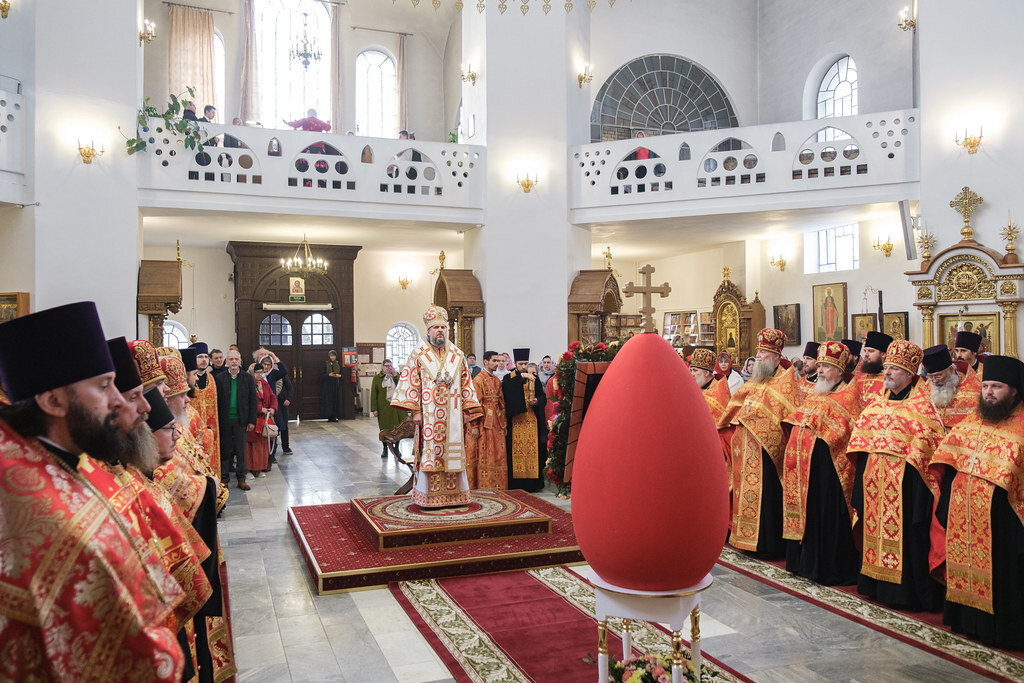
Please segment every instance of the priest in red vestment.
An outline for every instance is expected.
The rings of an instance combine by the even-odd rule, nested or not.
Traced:
[[[91,457],[110,464],[117,463],[122,443],[115,424],[121,410],[128,409],[114,382],[115,371],[94,302],[80,302],[41,311],[0,324],[0,382],[12,403],[0,409],[0,536],[3,558],[0,569],[0,642],[8,656],[0,657],[0,678],[12,680],[121,680],[175,682],[181,680],[184,658],[173,629],[167,625],[185,594],[145,540],[133,530],[81,472]]]
[[[943,621],[955,631],[994,647],[1024,649],[1024,403],[1024,365],[1019,360],[1004,356],[988,356],[983,364],[981,397],[976,410],[957,423],[941,442],[932,459],[932,468],[946,469],[937,511],[938,520],[946,523],[945,561],[946,595]]]
[[[188,347],[195,350],[196,354],[197,375],[194,383],[191,407],[194,415],[190,421],[192,434],[202,446],[215,476],[220,480],[220,438],[218,416],[217,391],[210,365],[209,346],[204,342],[197,342]]]
[[[847,450],[856,461],[856,476],[852,503],[863,524],[862,563],[858,584],[859,592],[884,604],[902,609],[936,611],[942,606],[942,585],[931,576],[932,531],[941,532],[933,515],[940,482],[929,466],[934,451],[944,434],[941,418],[932,402],[927,382],[917,375],[923,353],[920,347],[906,340],[896,340],[889,345],[884,366],[884,394],[872,396],[857,420]]]
[[[782,496],[781,473],[785,448],[790,426],[782,421],[795,410],[801,398],[799,380],[792,365],[780,357],[787,340],[785,334],[776,329],[767,328],[760,331],[752,376],[733,396],[718,422],[720,432],[735,427],[729,446],[733,495],[732,527],[730,543],[740,549],[758,553],[762,557],[780,558],[784,553],[782,530]]]
[[[938,410],[947,432],[960,421],[974,413],[978,404],[981,382],[976,372],[964,361],[954,362],[946,345],[941,344],[925,349],[923,357],[923,364],[929,382],[932,401]]]
[[[862,409],[869,403],[872,397],[880,395],[884,392],[884,383],[883,372],[887,349],[894,339],[890,336],[878,331],[869,331],[863,344],[860,365],[852,380],[853,389],[857,391]]]
[[[689,369],[702,393],[711,413],[713,420],[717,424],[726,407],[731,399],[731,394],[727,378],[716,379],[715,374],[716,358],[714,352],[705,348],[695,348],[689,362]]]
[[[470,489],[503,490],[507,488],[508,478],[506,455],[506,420],[504,399],[500,380],[493,375],[501,358],[497,352],[487,350],[483,357],[483,367],[473,380],[474,387],[484,413],[482,420],[471,422],[467,427],[466,449],[467,471]]]

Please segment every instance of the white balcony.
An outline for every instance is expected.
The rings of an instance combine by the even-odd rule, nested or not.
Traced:
[[[578,146],[569,150],[571,222],[585,224],[628,219],[659,218],[882,202],[918,198],[920,174],[920,113],[913,109],[848,117],[694,132]]]
[[[25,137],[27,125],[27,116],[24,97],[21,93],[21,84],[14,79],[0,75],[0,203],[12,203],[19,204],[24,202],[25,169],[26,157]]]
[[[139,207],[263,212],[479,224],[483,219],[483,186],[485,182],[485,147],[422,141],[413,141],[202,123],[209,136],[221,136],[220,146],[207,146],[202,153],[191,152],[163,130],[164,122],[154,118],[144,133],[149,148],[138,155]],[[229,135],[239,143],[238,147],[223,146]]]

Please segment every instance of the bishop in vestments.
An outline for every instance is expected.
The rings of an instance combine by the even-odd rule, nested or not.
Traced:
[[[1017,649],[1024,648],[1024,403],[1024,365],[1019,360],[1004,356],[988,356],[983,364],[981,397],[976,410],[959,421],[941,442],[931,461],[933,468],[950,468],[945,474],[937,512],[939,520],[946,522],[946,598],[943,621],[955,631],[992,646]]]
[[[412,497],[416,504],[428,508],[466,505],[471,501],[463,442],[464,425],[478,419],[482,412],[463,352],[448,340],[448,317],[446,309],[432,305],[423,314],[428,337],[410,356],[401,374],[391,403],[396,408],[412,412],[414,421],[420,431],[414,445],[416,461]]]
[[[929,573],[941,560],[930,562],[932,547],[931,533],[940,531],[933,512],[939,493],[939,479],[929,467],[932,456],[944,434],[941,418],[932,402],[927,382],[916,374],[924,354],[919,346],[905,340],[896,340],[889,345],[884,366],[884,394],[873,396],[858,418],[848,446],[848,453],[857,460],[853,504],[863,523],[862,565],[858,582],[858,591],[882,603],[903,609],[937,611],[942,605],[942,587]]]
[[[547,458],[547,437],[548,431],[545,414],[546,397],[543,384],[528,371],[530,349],[517,347],[513,352],[516,368],[503,378],[502,384],[507,420],[506,445],[508,467],[510,471],[509,488],[537,492],[544,488],[544,469]]]
[[[854,541],[853,528],[854,513],[851,504],[856,466],[846,453],[853,426],[860,410],[858,398],[843,380],[844,371],[849,361],[849,350],[840,342],[831,341],[820,344],[816,361],[814,388],[797,410],[784,420],[793,427],[786,447],[783,476],[783,535],[787,542],[787,570],[823,585],[849,585],[855,583],[860,567],[860,555]]]
[[[506,455],[506,422],[505,407],[501,381],[493,375],[501,358],[495,351],[486,351],[483,357],[483,367],[472,381],[484,412],[483,419],[470,423],[467,428],[466,450],[467,454],[467,472],[471,489],[481,489],[501,490],[507,488],[508,478]]]
[[[929,381],[932,400],[939,413],[947,432],[964,418],[974,413],[978,404],[981,382],[977,373],[964,361],[953,361],[947,345],[941,344],[925,349],[923,357],[923,365]]]
[[[795,410],[801,398],[800,382],[792,365],[782,360],[781,355],[786,342],[786,335],[777,329],[767,328],[759,331],[754,369],[751,377],[733,396],[718,423],[720,432],[735,427],[730,443],[733,496],[731,542],[735,547],[770,557],[781,557],[784,552],[782,533],[782,495],[781,474],[789,426],[782,421]]]

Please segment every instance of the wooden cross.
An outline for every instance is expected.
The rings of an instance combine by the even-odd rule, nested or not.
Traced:
[[[963,216],[964,224],[960,232],[964,240],[969,240],[973,238],[974,230],[970,223],[970,218],[972,214],[983,201],[983,198],[971,190],[968,186],[964,186],[960,192],[948,205]]]
[[[651,276],[656,268],[648,264],[638,270],[643,275],[644,283],[641,287],[631,282],[627,283],[623,290],[626,297],[631,297],[635,294],[640,294],[643,299],[643,306],[638,310],[644,317],[644,333],[651,333],[655,332],[654,308],[651,304],[651,295],[658,294],[664,299],[672,291],[667,282],[659,286],[651,286]]]

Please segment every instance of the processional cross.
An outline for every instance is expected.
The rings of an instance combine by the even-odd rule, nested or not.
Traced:
[[[643,299],[643,306],[638,310],[644,317],[643,332],[652,334],[655,330],[654,314],[655,310],[651,303],[652,294],[659,294],[661,298],[666,298],[672,289],[666,281],[659,286],[651,286],[651,275],[656,269],[648,263],[638,271],[643,277],[644,282],[642,286],[638,286],[631,282],[627,283],[623,290],[625,297],[631,297],[635,294],[640,294]]]
[[[964,224],[960,232],[964,240],[968,240],[973,239],[974,230],[970,223],[970,218],[972,214],[983,201],[983,198],[971,190],[968,186],[964,186],[960,192],[948,205],[963,216]]]

